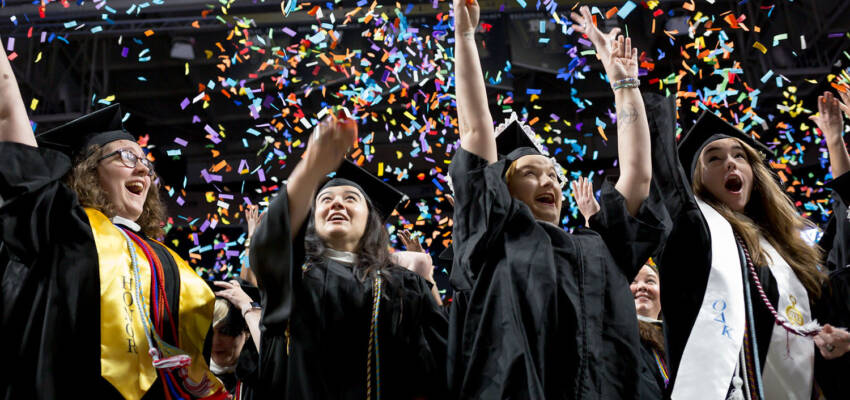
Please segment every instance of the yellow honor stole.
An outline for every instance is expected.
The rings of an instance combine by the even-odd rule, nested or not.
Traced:
[[[132,243],[138,266],[139,282],[135,281],[131,255],[125,238],[118,228],[101,211],[86,208],[98,255],[99,265],[100,299],[101,375],[127,399],[141,399],[157,378],[157,371],[149,354],[150,349],[139,309],[150,310],[149,296],[144,296],[144,304],[137,304],[133,294],[139,284],[143,293],[150,293],[151,278],[149,262],[138,244]],[[179,321],[178,332],[180,347],[192,360],[191,365],[172,372],[181,378],[182,390],[198,399],[224,393],[222,383],[211,373],[203,355],[204,341],[211,325],[215,296],[206,284],[185,261],[170,249],[164,246],[177,264],[180,278],[179,299]]]

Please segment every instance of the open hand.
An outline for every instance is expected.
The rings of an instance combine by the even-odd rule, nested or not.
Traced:
[[[597,25],[594,25],[590,10],[587,6],[580,7],[580,15],[571,11],[570,18],[578,25],[573,25],[573,29],[577,32],[585,34],[593,44],[597,55],[601,61],[607,72],[611,57],[611,49],[612,45],[620,31],[620,28],[613,28],[609,33],[604,33],[598,29]]]
[[[631,42],[631,38],[625,38],[619,35],[616,40],[612,43],[610,58],[610,64],[606,69],[609,79],[612,84],[617,81],[627,78],[638,78],[638,64],[637,49],[632,47]]]
[[[311,170],[318,171],[325,176],[336,169],[357,139],[358,128],[355,120],[344,117],[337,118],[331,115],[323,119],[315,128],[304,156],[304,160]]]
[[[246,207],[245,216],[248,227],[248,231],[247,234],[249,238],[251,238],[260,220],[259,210],[259,206],[255,205],[249,205]]]
[[[589,226],[589,221],[592,216],[599,212],[600,206],[596,200],[593,191],[592,182],[584,177],[580,177],[570,183],[580,212],[586,221],[586,226]]]
[[[398,236],[402,243],[405,247],[407,251],[425,253],[425,251],[416,237],[408,230],[403,230],[398,233]]]
[[[823,357],[828,360],[840,357],[850,351],[850,334],[844,328],[837,328],[830,325],[826,324],[818,335],[814,337],[814,341]]]
[[[480,13],[480,8],[477,0],[453,0],[454,14],[454,19],[455,35],[460,36],[466,34],[473,34],[478,25]]]
[[[838,140],[843,140],[842,135],[844,130],[843,119],[841,113],[842,110],[848,111],[847,106],[838,100],[832,93],[827,91],[823,95],[819,96],[817,101],[818,105],[818,114],[810,116],[809,119],[813,121],[823,133],[824,137],[829,141]],[[850,96],[847,94],[841,93],[841,97]]]

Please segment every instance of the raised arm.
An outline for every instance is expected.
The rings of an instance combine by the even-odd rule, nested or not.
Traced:
[[[317,187],[325,177],[339,166],[348,151],[357,140],[357,126],[356,121],[349,119],[339,119],[328,117],[316,126],[302,160],[297,165],[290,176],[286,187],[288,199],[291,237],[293,238],[297,235],[309,212]]]
[[[36,147],[38,146],[31,128],[24,103],[15,77],[4,48],[0,45],[0,142],[14,142]]]
[[[480,10],[477,0],[454,0],[455,24],[455,76],[456,98],[461,146],[467,151],[485,159],[490,163],[497,161],[497,155],[492,116],[490,115],[484,78],[481,67],[474,33],[478,23]]]
[[[592,19],[589,9],[585,6],[580,9],[581,15],[571,13],[573,20],[580,24],[575,30],[586,34],[593,44],[602,63],[614,91],[617,117],[618,143],[618,155],[620,167],[620,176],[614,188],[624,196],[629,213],[634,216],[643,202],[648,197],[652,174],[651,150],[649,127],[644,103],[638,88],[638,72],[637,49],[632,48],[631,39],[620,36],[614,39],[617,32],[616,28],[607,34],[602,34],[597,27],[592,24]]]
[[[850,108],[846,105],[850,99],[850,94],[840,92],[843,102],[839,102],[831,92],[825,92],[823,95],[818,97],[818,115],[810,117],[822,132],[827,143],[831,171],[833,178],[837,178],[850,170],[850,157],[847,152],[843,138],[844,127],[841,112],[850,113]]]

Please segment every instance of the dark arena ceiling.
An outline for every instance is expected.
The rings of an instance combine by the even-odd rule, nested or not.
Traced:
[[[6,0],[0,11],[0,35],[10,57],[37,133],[106,105],[120,101],[129,131],[144,137],[156,163],[170,215],[168,241],[205,274],[220,276],[237,270],[245,228],[242,205],[267,200],[296,163],[316,117],[323,108],[344,105],[358,112],[362,143],[354,155],[371,172],[378,173],[410,197],[389,224],[421,231],[434,255],[447,243],[451,210],[444,197],[448,164],[456,141],[450,4],[444,0],[293,2],[289,16],[283,16],[280,3],[244,0],[119,0],[72,2]],[[829,179],[820,134],[808,123],[817,95],[847,82],[850,2],[842,0],[628,1],[579,2],[598,8],[597,22],[606,28],[621,27],[641,50],[642,90],[678,96],[680,128],[688,129],[702,109],[712,110],[756,135],[778,151],[773,165],[803,214],[819,223],[827,216],[828,195],[821,185]],[[483,0],[479,51],[488,82],[492,114],[497,122],[514,112],[530,124],[571,176],[617,176],[613,96],[598,61],[567,20],[575,1]],[[564,224],[568,229],[582,223],[572,199],[566,201]]]

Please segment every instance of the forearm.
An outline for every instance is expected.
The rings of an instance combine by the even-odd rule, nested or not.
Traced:
[[[36,147],[38,146],[30,126],[25,106],[23,102],[17,82],[5,51],[0,45],[0,100],[0,142],[14,142]]]
[[[261,313],[259,309],[253,310],[253,309],[244,314],[244,318],[248,327],[253,341],[258,352],[260,348],[260,340],[261,336],[260,327],[260,323]]]
[[[626,206],[630,214],[634,217],[642,203],[648,196],[652,176],[651,147],[648,121],[643,101],[638,88],[623,88],[614,91],[617,117],[618,147],[618,154],[620,169],[620,176],[615,187],[625,198]]]
[[[310,210],[315,193],[319,184],[324,177],[322,173],[317,173],[315,168],[312,168],[306,160],[302,160],[295,168],[289,178],[286,187],[288,199],[291,238],[294,239],[308,215]]]
[[[434,298],[436,303],[439,307],[443,305],[441,296],[438,288],[435,281],[434,281],[432,277],[429,281],[431,284],[431,293]]]
[[[827,138],[827,144],[829,155],[830,167],[833,178],[837,178],[850,170],[850,156],[848,154],[840,131],[837,135]]]
[[[485,84],[475,40],[475,36],[473,32],[455,34],[455,75],[456,97],[461,145],[464,149],[485,159],[490,163],[496,162],[497,158],[495,140],[493,133],[493,121],[489,109]]]

